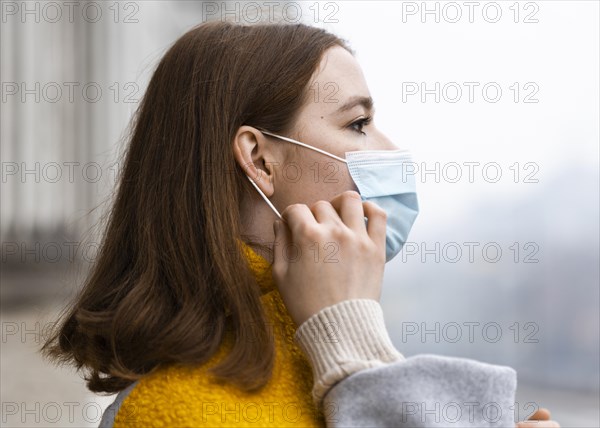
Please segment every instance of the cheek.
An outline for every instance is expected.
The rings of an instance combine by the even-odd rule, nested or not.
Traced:
[[[304,200],[309,200],[313,202],[319,200],[329,200],[343,192],[349,190],[358,190],[352,179],[345,163],[332,159],[319,157],[313,159],[312,162],[307,162],[302,165],[302,180],[299,181],[297,191],[308,197]]]
[[[303,203],[309,205],[319,200],[330,200],[341,193],[348,190],[358,190],[351,177],[346,164],[317,153],[313,157],[312,153],[307,154],[281,164],[276,169],[275,190],[275,196],[278,202],[284,206],[295,203]]]
[[[357,187],[352,179],[346,164],[333,160],[331,161],[323,162],[323,166],[321,170],[321,183],[323,187],[328,187],[330,191],[334,191],[335,196],[347,190],[357,190]]]

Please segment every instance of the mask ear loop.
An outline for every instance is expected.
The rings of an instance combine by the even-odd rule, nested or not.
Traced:
[[[323,154],[345,163],[347,163],[347,160],[325,151],[298,141],[284,137],[259,129],[259,131],[263,133],[282,140],[305,147]],[[287,223],[283,218],[279,212],[271,202],[257,185],[253,179],[246,175],[248,179],[256,189],[265,201],[281,220],[285,223]]]
[[[342,162],[347,163],[347,160],[330,153],[323,150],[306,144],[292,139],[276,135],[266,131],[260,130],[263,133],[288,142],[299,145],[318,152],[333,158]]]
[[[264,194],[254,181],[255,180],[251,179],[247,174],[246,176],[259,193],[261,196],[276,214],[283,222],[286,222],[278,211],[268,198]]]

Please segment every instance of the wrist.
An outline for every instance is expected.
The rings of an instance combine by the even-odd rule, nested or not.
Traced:
[[[311,362],[314,377],[313,398],[319,404],[331,387],[353,373],[362,370],[387,364],[394,361],[403,360],[404,356],[394,347],[386,329],[382,310],[378,301],[371,299],[349,299],[324,308],[310,317],[300,325],[295,335],[296,340]]]

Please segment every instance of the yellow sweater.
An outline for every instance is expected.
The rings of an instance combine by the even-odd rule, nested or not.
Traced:
[[[244,248],[252,270],[255,275],[263,293],[261,299],[270,325],[274,329],[275,350],[276,354],[273,375],[267,385],[259,392],[248,394],[229,384],[216,384],[207,370],[226,355],[227,346],[223,345],[208,363],[196,368],[173,366],[160,370],[141,378],[123,402],[114,422],[114,427],[217,427],[221,426],[258,427],[325,427],[325,421],[312,400],[313,375],[310,362],[294,341],[296,326],[287,311],[272,278],[269,263],[244,243]]]

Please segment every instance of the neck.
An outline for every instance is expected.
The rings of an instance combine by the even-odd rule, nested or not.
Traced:
[[[249,236],[253,241],[258,242],[272,249],[275,238],[273,228],[273,224],[277,217],[267,204],[260,198],[257,200],[253,198],[249,201],[246,199],[241,205],[241,233],[246,236]],[[255,248],[256,253],[265,258],[269,263],[273,262],[272,254],[259,248]]]

